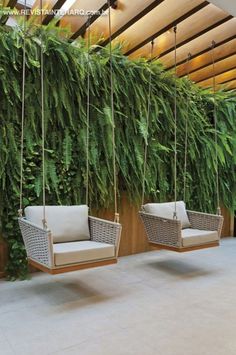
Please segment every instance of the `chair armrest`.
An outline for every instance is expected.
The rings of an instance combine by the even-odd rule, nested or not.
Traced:
[[[98,242],[100,242],[114,245],[116,249],[116,256],[118,256],[119,247],[122,227],[121,224],[109,221],[94,217],[89,216],[89,226],[90,230],[91,240]]]
[[[176,247],[181,247],[181,224],[180,220],[171,219],[159,217],[142,211],[140,211],[139,214],[143,222],[144,226],[149,242],[159,244]]]
[[[25,218],[19,218],[18,220],[23,239],[25,246],[27,257],[47,267],[52,267],[54,263],[53,262],[53,246],[51,232],[41,227],[36,225]]]
[[[191,228],[195,229],[206,230],[217,231],[220,237],[223,225],[224,218],[221,216],[216,215],[192,211],[187,211],[187,212],[191,226]]]

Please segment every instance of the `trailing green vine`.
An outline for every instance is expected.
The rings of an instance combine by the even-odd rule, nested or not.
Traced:
[[[146,183],[147,199],[158,201],[172,200],[173,196],[173,133],[174,129],[173,106],[174,75],[165,71],[159,62],[149,63],[143,59],[132,61],[122,55],[120,49],[116,47],[113,51],[115,110],[118,178],[119,192],[125,191],[134,203],[139,202],[142,188],[143,155],[144,141],[148,137],[146,124],[148,81],[150,69],[154,78],[152,87],[147,176]],[[73,45],[60,38],[53,28],[44,28],[45,89],[46,161],[47,204],[79,204],[85,202],[86,149],[86,48],[82,40]],[[22,63],[22,33],[19,28],[8,30],[2,25],[0,31],[0,190],[0,221],[2,232],[9,245],[9,262],[7,270],[11,277],[24,278],[27,273],[26,258],[17,222],[17,211],[19,207],[19,175]],[[216,209],[215,149],[214,145],[213,112],[213,99],[210,91],[202,91],[186,79],[177,79],[178,97],[178,199],[182,199],[183,180],[185,120],[189,122],[188,186],[186,202],[189,208],[210,212]],[[110,107],[109,54],[107,48],[101,48],[99,52],[91,51],[90,67],[91,77],[91,105],[89,174],[90,200],[91,208],[102,208],[112,206],[112,145],[111,136],[112,126]],[[41,172],[40,84],[39,41],[39,32],[28,32],[26,43],[26,95],[24,169],[24,205],[41,204],[42,179]],[[218,147],[221,199],[225,206],[231,209],[235,209],[236,176],[235,172],[236,142],[236,106],[235,93],[218,92],[217,97],[217,106],[219,125],[219,140]],[[187,117],[186,102],[188,97],[190,101],[189,113]]]

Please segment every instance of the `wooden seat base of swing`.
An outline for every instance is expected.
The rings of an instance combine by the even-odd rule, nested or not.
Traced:
[[[188,252],[198,250],[215,247],[219,247],[220,245],[221,244],[218,241],[214,242],[205,244],[188,247],[181,247],[181,248],[170,246],[160,244],[149,242],[149,245],[155,248],[178,252],[179,253]]]
[[[49,268],[31,259],[28,259],[28,264],[39,270],[50,274],[53,275],[76,271],[86,269],[100,267],[115,264],[117,263],[117,258],[113,258],[113,259],[104,260],[91,262],[78,264],[71,265],[60,267],[53,268]]]

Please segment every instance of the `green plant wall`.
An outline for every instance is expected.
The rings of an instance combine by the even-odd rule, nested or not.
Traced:
[[[174,138],[173,97],[175,78],[173,74],[166,72],[159,62],[148,63],[144,60],[132,61],[122,55],[118,47],[113,50],[115,114],[119,194],[126,191],[133,203],[140,203],[142,180],[144,141],[147,137],[146,117],[147,113],[148,79],[151,70],[153,74],[147,172],[146,187],[146,198],[153,201],[164,201],[173,199],[173,176]],[[47,204],[79,204],[85,202],[86,144],[86,71],[87,55],[83,40],[73,45],[61,39],[53,29],[44,29],[45,94]],[[20,159],[22,60],[22,34],[21,30],[7,30],[3,25],[0,30],[0,219],[2,233],[8,242],[10,257],[8,272],[11,277],[25,277],[27,270],[25,254],[17,222],[17,213],[19,206]],[[187,118],[189,127],[189,140],[187,190],[186,202],[189,208],[210,212],[216,211],[216,195],[215,154],[213,120],[213,98],[210,91],[202,91],[187,79],[177,79],[178,105],[178,199],[183,199],[183,176],[185,123]],[[90,156],[89,160],[90,172],[89,180],[91,209],[112,207],[113,198],[112,153],[112,126],[110,106],[109,55],[107,48],[103,48],[99,52],[91,51],[90,58],[91,88]],[[25,139],[24,162],[24,205],[41,203],[42,180],[41,171],[41,151],[39,33],[37,31],[27,35]],[[236,129],[236,101],[234,92],[230,93],[218,92],[217,97],[218,127],[218,148],[220,183],[220,194],[222,203],[230,209],[235,209],[236,176],[235,171]],[[191,104],[187,113],[187,99]]]

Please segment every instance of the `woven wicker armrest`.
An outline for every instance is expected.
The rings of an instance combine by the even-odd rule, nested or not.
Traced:
[[[29,258],[48,267],[53,266],[53,256],[52,241],[52,237],[50,231],[46,230],[39,226],[38,226],[24,218],[20,218],[18,219],[25,246],[28,258]]]
[[[91,237],[91,240],[104,243],[113,244],[116,248],[116,254],[118,254],[119,247],[121,234],[122,227],[121,224],[101,219],[94,217],[89,216],[89,225]]]
[[[187,212],[191,226],[191,228],[195,229],[206,230],[218,231],[219,237],[220,237],[224,219],[223,216],[219,216],[217,215],[204,213],[192,211],[187,211]]]
[[[140,211],[139,213],[142,220],[144,224],[145,230],[148,237],[149,242],[159,244],[167,245],[177,247],[181,246],[181,222],[178,220],[159,217],[151,214]]]

